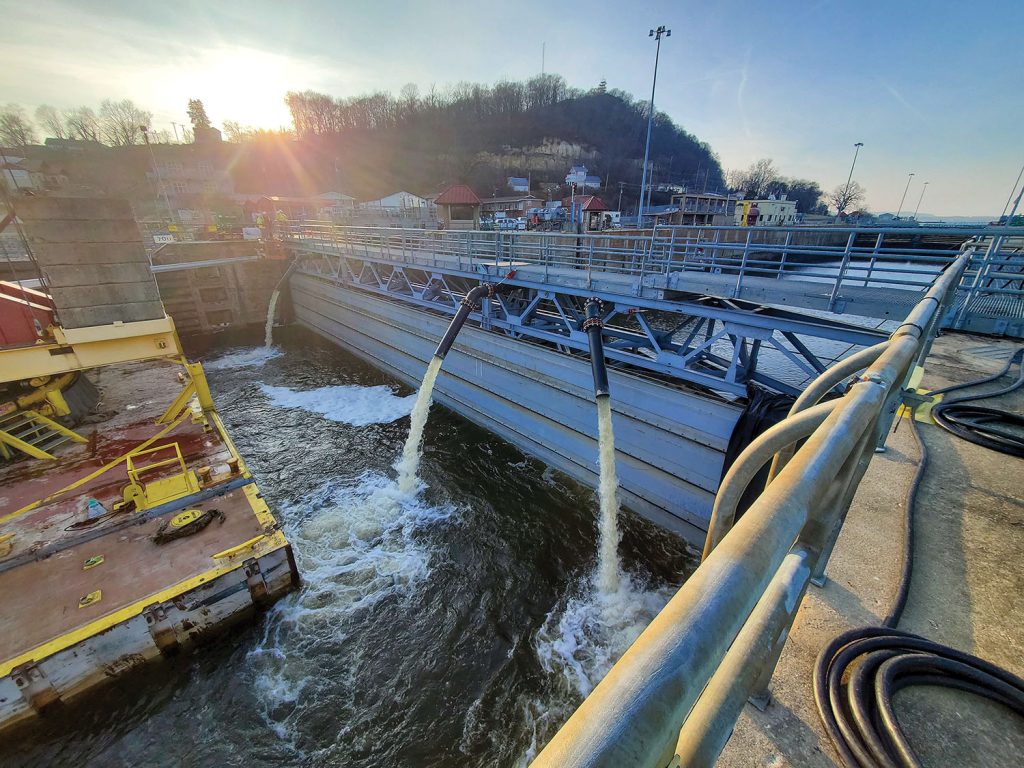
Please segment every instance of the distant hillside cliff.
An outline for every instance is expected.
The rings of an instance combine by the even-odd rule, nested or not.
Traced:
[[[320,187],[343,185],[345,191],[363,199],[404,188],[423,193],[453,182],[467,182],[484,193],[503,186],[507,175],[530,176],[534,185],[563,182],[570,163],[582,162],[608,185],[626,182],[625,199],[636,198],[646,135],[646,105],[623,92],[599,87],[587,92],[568,88],[561,76],[542,75],[523,83],[502,81],[493,86],[461,84],[443,94],[433,91],[421,96],[415,86],[406,86],[397,97],[385,92],[341,100],[316,92],[289,93],[286,100],[292,113],[297,137],[328,162],[304,169]],[[658,181],[692,182],[714,188],[724,186],[721,165],[709,146],[673,123],[666,114],[656,112],[652,140],[652,159]]]

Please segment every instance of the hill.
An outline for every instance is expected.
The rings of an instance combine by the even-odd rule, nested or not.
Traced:
[[[467,182],[483,194],[502,189],[508,175],[530,177],[536,190],[544,183],[561,184],[571,163],[585,162],[590,173],[601,176],[607,188],[617,193],[618,182],[625,182],[624,202],[637,197],[645,142],[647,105],[623,92],[600,87],[587,91],[569,88],[559,75],[541,75],[522,83],[503,81],[491,86],[462,83],[442,94],[433,89],[422,97],[414,86],[406,86],[398,96],[383,92],[343,99],[316,92],[289,93],[286,100],[292,114],[296,136],[303,148],[286,161],[292,163],[292,174],[319,188],[339,188],[359,198],[371,198],[401,189],[426,193],[450,183]],[[652,157],[657,181],[698,184],[714,189],[724,186],[721,166],[710,147],[678,126],[664,113],[656,112],[652,140]]]

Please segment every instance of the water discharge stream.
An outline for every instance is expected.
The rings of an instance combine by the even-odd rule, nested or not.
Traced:
[[[264,336],[264,346],[269,349],[273,344],[273,330],[276,308],[280,295],[280,289],[276,287],[271,296],[268,307]]]
[[[599,530],[598,585],[602,593],[609,594],[617,592],[620,584],[620,569],[618,555],[619,536],[618,525],[619,506],[617,497],[618,483],[615,462],[614,436],[609,395],[596,397],[599,432],[599,459],[600,477],[599,488],[600,510]]]
[[[396,465],[398,472],[398,486],[400,491],[405,494],[413,493],[418,483],[417,477],[423,432],[429,412],[434,385],[444,359],[435,355],[430,361],[421,383],[411,415],[410,428],[401,457]]]
[[[417,395],[403,393],[395,381],[302,328],[275,327],[275,346],[265,349],[260,328],[234,343],[228,334],[189,353],[203,360],[222,417],[293,545],[304,584],[265,614],[194,653],[146,667],[128,678],[0,743],[0,764],[44,768],[98,764],[210,768],[236,763],[290,766],[344,765],[354,768],[412,764],[426,768],[481,768],[525,766],[639,634],[697,562],[684,545],[626,511],[604,523],[591,492],[446,409],[432,409],[429,462],[419,457],[437,366],[432,362]],[[611,561],[618,588],[605,592],[601,565]],[[190,722],[189,739],[181,738],[181,722]]]

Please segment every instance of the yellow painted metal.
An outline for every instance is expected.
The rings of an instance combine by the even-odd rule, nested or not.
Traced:
[[[58,376],[50,376],[34,377],[28,381],[33,390],[20,396],[14,400],[0,404],[0,416],[19,410],[33,409],[61,416],[67,415],[70,411],[60,391],[73,383],[78,373],[69,372]],[[5,361],[4,357],[0,356],[0,361]],[[54,393],[52,398],[50,392]]]
[[[179,444],[175,442],[131,452],[126,458],[127,472],[131,485],[141,486],[143,490],[142,498],[136,498],[137,509],[149,508],[199,491],[200,487],[196,473],[187,468]],[[141,478],[143,474],[174,465],[180,470],[169,476],[144,482]],[[138,461],[141,457],[172,449],[175,456],[158,460],[139,466]]]
[[[33,420],[38,423],[46,425],[51,430],[69,437],[72,441],[83,444],[88,443],[87,439],[72,430],[49,418],[33,410],[24,412]]]
[[[124,462],[129,454],[124,454],[82,478],[77,480],[45,497],[0,517],[0,524],[16,518],[52,501],[63,494],[74,490],[87,483]],[[155,435],[142,443],[132,451],[136,452],[146,448],[164,437],[184,420],[184,414]]]
[[[0,442],[34,458],[48,460],[55,460],[53,455],[31,444],[26,442],[4,430],[0,430]]]
[[[203,513],[203,511],[199,509],[188,509],[172,517],[170,524],[172,528],[181,528],[188,525],[201,517]]]
[[[186,407],[188,403],[196,393],[195,385],[193,381],[189,381],[174,400],[156,421],[157,424],[165,424],[174,421]]]
[[[218,577],[241,567],[241,562],[231,561],[208,570],[203,573],[180,582],[150,596],[146,597],[17,656],[0,663],[0,678],[9,675],[14,668],[28,661],[40,661],[140,614],[151,605],[168,601]],[[283,533],[278,531],[256,543],[253,548],[253,556],[260,557],[288,545]]]
[[[83,570],[88,570],[98,566],[105,562],[105,557],[102,555],[96,555],[88,558],[84,561]]]
[[[212,397],[204,371],[200,362],[190,363],[186,362],[184,365],[191,379],[195,389],[195,393],[204,412],[214,410],[214,405]]]
[[[262,534],[235,546],[217,553],[210,557],[215,560],[238,558],[237,557],[242,554],[246,554],[253,550],[262,542],[267,538],[266,534]]]
[[[175,359],[183,355],[173,322],[169,316],[159,319],[73,329],[54,328],[54,342],[0,349],[0,382],[17,381],[131,361],[161,359]]]
[[[61,417],[70,415],[71,411],[60,388],[54,388],[47,391],[45,397],[53,411],[54,415]]]
[[[102,590],[95,590],[80,598],[78,606],[80,608],[84,608],[90,605],[100,602],[102,598]]]

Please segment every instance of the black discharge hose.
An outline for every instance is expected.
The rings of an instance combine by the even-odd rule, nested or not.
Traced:
[[[929,396],[954,392],[995,381],[1006,375],[1015,363],[1019,369],[1017,380],[1012,384],[999,390],[947,399],[932,408],[931,415],[941,427],[962,438],[984,447],[1024,459],[1024,432],[1001,429],[1000,426],[1011,426],[1020,430],[1024,429],[1024,419],[1021,415],[995,409],[965,404],[969,402],[1001,396],[1017,390],[1024,385],[1024,346],[1016,351],[1001,371],[995,375],[974,381],[930,391]]]
[[[997,702],[1024,718],[1024,680],[987,661],[896,628],[907,603],[913,564],[914,536],[913,514],[918,492],[927,466],[928,454],[914,417],[915,406],[910,412],[909,424],[921,458],[905,500],[903,564],[900,583],[892,609],[880,627],[860,627],[841,634],[825,647],[818,656],[814,672],[814,695],[819,715],[845,766],[852,768],[900,768],[921,765],[900,726],[893,705],[894,695],[903,688],[914,686],[939,686],[957,689]],[[1015,414],[970,406],[975,415],[980,410],[985,420],[969,413],[961,420],[960,403],[1004,395],[1024,386],[1024,370],[1013,385],[993,392],[947,400],[932,409],[932,414],[943,427],[973,443],[1021,457],[1021,436],[991,427],[994,422],[1024,426],[1024,419]],[[986,378],[929,392],[929,396],[957,391],[998,380],[1015,364],[1022,365],[1023,347],[1016,352],[1001,372]],[[945,416],[954,429],[939,420],[943,407],[947,410]]]

